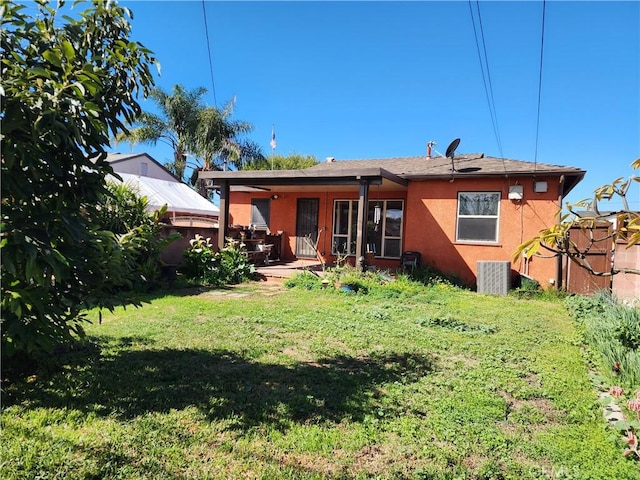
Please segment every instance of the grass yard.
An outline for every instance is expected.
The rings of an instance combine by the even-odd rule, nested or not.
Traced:
[[[215,290],[187,290],[152,300],[139,309],[129,308],[104,315],[101,325],[95,312],[83,347],[60,354],[33,374],[2,386],[1,478],[84,478],[345,479],[640,479],[639,462],[621,456],[624,444],[606,425],[580,349],[580,341],[562,302],[482,296],[443,285],[426,288],[396,286],[376,295],[356,295],[335,291],[288,290],[273,281]]]

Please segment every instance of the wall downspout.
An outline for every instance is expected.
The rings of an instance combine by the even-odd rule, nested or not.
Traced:
[[[563,254],[559,253],[557,254],[556,273],[556,288],[559,290],[563,288],[563,261],[564,259]],[[562,204],[564,184],[565,182],[565,176],[561,175],[559,180],[558,191],[558,207],[561,212],[563,206]],[[561,222],[561,215],[558,216],[558,224],[562,223]]]

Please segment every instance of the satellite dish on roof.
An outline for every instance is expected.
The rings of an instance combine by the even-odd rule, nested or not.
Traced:
[[[456,172],[454,165],[454,153],[460,142],[460,138],[456,138],[451,142],[446,151],[445,157],[446,155],[446,157],[451,159],[451,171],[452,173]]]
[[[455,150],[456,150],[460,142],[460,138],[456,138],[451,142],[446,151],[445,157],[453,159]]]

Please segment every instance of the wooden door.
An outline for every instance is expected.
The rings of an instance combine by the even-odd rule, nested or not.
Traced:
[[[567,273],[567,292],[577,294],[593,294],[600,290],[611,291],[611,276],[599,276],[593,275],[588,271],[568,259],[566,263]],[[594,230],[594,238],[602,238],[603,240],[595,242],[588,248],[588,252],[585,256],[588,263],[592,266],[595,271],[605,272],[610,270],[612,261],[611,240],[606,238],[610,231],[611,227],[609,223],[601,223]],[[591,242],[589,236],[578,227],[570,229],[570,237],[571,241],[575,242],[579,250],[586,250],[588,246]]]

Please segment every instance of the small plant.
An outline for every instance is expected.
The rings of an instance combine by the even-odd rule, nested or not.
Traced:
[[[284,285],[289,288],[300,288],[310,290],[318,289],[322,288],[322,280],[316,275],[306,271],[304,271],[291,278],[285,280]]]
[[[640,309],[623,305],[615,305],[610,308],[608,314],[617,319],[618,324],[615,330],[616,336],[622,345],[631,350],[637,350],[640,345]]]

